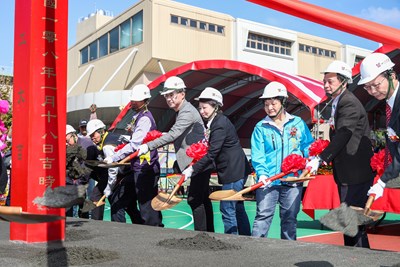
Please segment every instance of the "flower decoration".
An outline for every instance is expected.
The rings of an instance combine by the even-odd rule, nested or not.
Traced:
[[[0,118],[0,135],[1,133],[0,140],[0,151],[4,150],[7,146],[6,140],[7,138],[7,129],[3,121]],[[0,100],[0,114],[4,114],[8,113],[10,106],[9,107],[9,102],[6,100]]]
[[[200,141],[200,142],[192,144],[187,148],[186,153],[189,157],[193,158],[193,162],[195,162],[199,160],[204,156],[207,154],[208,149],[208,145],[206,142],[202,141]]]
[[[282,172],[287,173],[293,172],[293,173],[305,168],[306,164],[306,159],[301,156],[297,154],[291,154],[286,157],[285,158],[282,162],[281,168]]]
[[[154,140],[162,136],[162,132],[155,130],[151,130],[153,131],[149,131],[144,138],[142,142],[142,144],[144,144]]]
[[[395,142],[399,142],[400,140],[399,136],[397,136],[396,132],[390,127],[388,127],[387,130],[387,134],[390,141]]]
[[[376,171],[378,176],[380,176],[384,173],[385,167],[384,169],[385,153],[385,149],[383,149],[373,155],[370,161],[370,165],[373,170]],[[389,165],[392,161],[392,158],[390,154],[387,155],[388,159],[388,161]]]
[[[311,144],[309,148],[309,156],[314,156],[318,155],[328,146],[330,142],[327,140],[318,139]]]
[[[297,134],[297,128],[296,127],[292,127],[290,130],[290,135],[291,137],[295,137]]]

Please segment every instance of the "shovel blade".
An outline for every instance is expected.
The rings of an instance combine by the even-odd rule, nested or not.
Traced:
[[[358,207],[350,206],[350,208],[354,210],[356,212],[357,216],[357,221],[358,225],[367,225],[372,223],[380,219],[381,216],[383,216],[384,212],[380,211],[377,211],[369,210],[367,214],[365,213],[365,209]]]
[[[36,214],[25,212],[22,211],[22,207],[8,206],[0,206],[0,220],[25,224],[33,224],[37,223],[50,222],[60,220],[66,218],[61,216],[56,215],[40,214]]]
[[[238,191],[230,190],[219,190],[214,192],[209,195],[209,199],[214,200],[222,200],[229,197],[234,196],[237,192]]]
[[[157,196],[152,199],[151,204],[152,208],[157,211],[165,210],[173,207],[178,204],[182,201],[182,199],[175,196],[172,196],[166,193],[160,192]]]

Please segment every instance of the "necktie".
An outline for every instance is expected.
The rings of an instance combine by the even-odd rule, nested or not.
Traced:
[[[384,165],[384,169],[386,169],[386,168],[389,164],[388,160],[389,156],[389,152],[390,153],[388,148],[388,144],[386,144],[385,149]],[[391,116],[391,112],[392,112],[390,107],[386,102],[386,126],[388,126]]]
[[[391,116],[391,112],[392,112],[390,107],[387,103],[386,105],[386,126],[388,126]]]

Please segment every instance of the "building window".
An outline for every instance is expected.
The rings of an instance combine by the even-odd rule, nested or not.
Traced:
[[[185,27],[189,27],[193,29],[198,29],[211,32],[220,34],[224,34],[224,31],[225,27],[224,26],[197,20],[184,17],[182,17],[175,15],[171,15],[171,23],[180,25]]]
[[[266,51],[278,54],[286,55],[290,56],[291,54],[291,44],[293,44],[289,41],[274,38],[267,36],[262,35],[253,33],[249,33],[248,36],[247,47],[259,50]]]
[[[178,24],[179,19],[178,16],[172,15],[171,16],[171,23]]]
[[[355,59],[354,66],[358,64],[358,63],[364,59],[364,57],[358,56],[356,56]]]
[[[109,54],[115,52],[119,50],[119,28],[118,26],[109,32],[110,46]]]
[[[197,28],[197,21],[192,19],[190,21],[190,27],[195,28]]]
[[[132,17],[132,44],[135,45],[141,42],[143,42],[143,11],[140,11]]]
[[[84,47],[80,52],[81,56],[81,64],[84,64],[88,62],[89,60],[88,61],[89,51],[89,47],[88,46]]]
[[[199,24],[199,29],[204,30],[208,29],[207,28],[207,23],[203,22],[200,21]]]
[[[131,45],[131,20],[129,19],[120,25],[120,49],[126,48],[127,47]]]
[[[116,27],[109,32],[97,39],[89,45],[84,48],[80,51],[81,59],[81,64],[84,64],[90,61],[117,51],[120,49],[128,47],[134,45],[143,41],[143,11],[140,11],[132,17]],[[172,23],[172,16],[171,21]]]
[[[188,26],[188,19],[186,18],[181,17],[181,19],[180,24],[186,26]]]
[[[93,42],[89,45],[89,56],[90,54],[89,59],[90,61],[94,60],[98,58],[98,45],[97,40]]]
[[[105,34],[99,38],[99,57],[102,57],[107,55],[108,53],[108,34]]]
[[[299,44],[299,51],[312,54],[319,56],[334,58],[336,58],[336,52],[329,50],[317,47],[301,44]]]
[[[216,25],[214,24],[209,24],[208,30],[211,32],[215,32],[216,30]]]

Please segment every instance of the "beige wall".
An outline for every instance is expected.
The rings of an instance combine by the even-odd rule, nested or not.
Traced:
[[[176,2],[161,0],[155,0],[153,7],[153,57],[161,59],[165,59],[185,63],[197,60],[210,59],[232,59],[232,30],[234,18],[227,15],[176,3]],[[225,26],[225,31],[223,35],[200,30],[171,23],[170,18],[171,14],[183,17],[216,24],[218,25]]]
[[[322,76],[321,72],[334,60],[341,60],[341,43],[335,41],[301,33],[298,33],[298,44],[303,44],[324,49],[330,50],[336,52],[336,58],[332,58],[313,54],[304,52],[299,50],[298,55],[298,74],[319,80],[321,80]]]
[[[99,59],[80,65],[80,50],[141,10],[143,10],[143,43],[135,46],[138,50],[136,56],[130,58],[104,90],[122,90],[130,88],[135,83],[149,81],[149,77],[153,78],[162,74],[157,61],[160,60],[165,71],[167,72],[181,65],[192,61],[206,59],[232,59],[232,30],[234,19],[230,16],[201,9],[178,3],[165,0],[143,0],[125,12],[87,36],[68,50],[68,90],[74,84],[90,65],[94,65],[93,69],[88,72],[73,89],[68,96],[72,96],[99,91],[130,53],[134,47],[130,47],[108,55]],[[170,23],[171,14],[225,26],[224,34],[218,34]],[[88,21],[84,21],[80,24],[87,32],[92,29],[87,25]]]
[[[135,46],[131,46],[108,55],[101,58],[82,65],[80,63],[80,50],[92,42],[117,26],[141,10],[145,13],[151,12],[151,2],[147,1],[142,1],[128,10],[87,37],[70,48],[68,52],[68,90],[73,85],[90,65],[94,65],[93,69],[87,73],[68,96],[78,95],[80,94],[99,91],[128,56],[134,48],[138,48],[138,52],[129,58],[107,87],[103,90],[122,90],[130,87],[137,78],[142,74],[144,66],[151,60],[151,46],[147,44],[151,43],[151,16],[143,15],[143,42]]]

